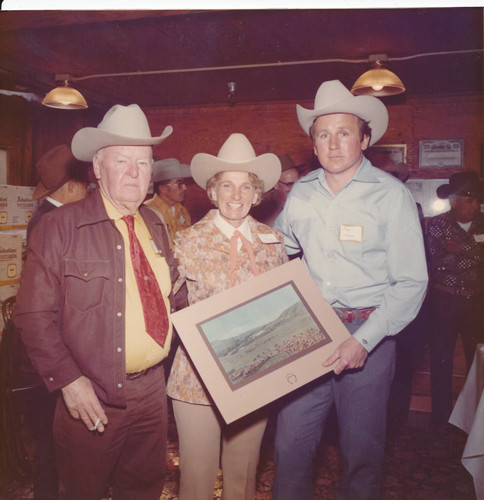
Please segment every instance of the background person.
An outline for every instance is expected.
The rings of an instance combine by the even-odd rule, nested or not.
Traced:
[[[35,165],[39,180],[33,194],[33,199],[39,199],[44,198],[32,217],[27,227],[27,243],[33,230],[43,215],[63,205],[83,199],[86,195],[89,182],[88,171],[86,164],[76,159],[67,145],[58,145],[45,153]],[[57,392],[49,393],[39,376],[26,359],[28,366],[23,366],[22,378],[26,386],[32,387],[37,386],[30,396],[29,413],[32,419],[36,436],[36,443],[33,464],[33,491],[35,500],[57,500],[59,487],[52,431]]]
[[[27,229],[27,240],[28,242],[32,230],[43,215],[64,204],[76,201],[83,199],[86,195],[89,182],[89,170],[84,163],[77,160],[72,154],[70,148],[66,145],[58,145],[50,150],[42,156],[36,164],[36,169],[39,179],[39,181],[34,191],[33,196],[34,200],[44,199],[40,204],[29,222]]]
[[[115,105],[106,114],[98,126],[83,128],[75,134],[72,143],[73,155],[81,161],[92,161],[99,188],[83,200],[61,207],[42,217],[29,242],[29,253],[22,275],[13,320],[21,331],[28,353],[49,391],[60,391],[54,419],[54,438],[61,485],[60,498],[72,500],[96,500],[102,498],[109,479],[113,500],[139,498],[146,500],[159,500],[163,487],[166,456],[166,396],[162,363],[170,347],[171,329],[170,314],[171,283],[175,276],[176,268],[162,223],[151,210],[140,206],[146,195],[152,172],[152,145],[159,144],[173,131],[168,126],[160,137],[152,137],[146,117],[138,105]]]
[[[300,175],[298,169],[290,156],[286,154],[278,156],[281,163],[281,176],[273,189],[268,192],[266,198],[253,210],[252,215],[259,221],[272,227],[275,220],[283,208],[288,195],[294,184],[299,178]]]
[[[187,209],[182,205],[186,197],[188,179],[191,179],[190,167],[185,164],[181,164],[178,159],[170,158],[154,162],[153,167],[153,177],[154,197],[144,203],[155,212],[165,224],[171,243],[173,242],[176,231],[190,226],[191,222],[190,215]]]
[[[252,206],[258,203],[263,192],[272,188],[280,177],[280,162],[274,154],[267,153],[257,157],[248,139],[243,134],[232,134],[226,141],[216,157],[205,153],[196,154],[191,163],[191,171],[196,183],[207,190],[208,197],[217,207],[190,228],[177,233],[175,241],[175,255],[179,262],[180,278],[186,278],[190,305],[234,286],[287,261],[281,234],[253,219],[248,213]],[[173,407],[179,438],[180,466],[180,481],[179,500],[212,500],[220,458],[223,474],[223,499],[228,500],[254,500],[256,490],[256,471],[259,458],[259,451],[267,420],[266,410],[259,410],[226,426],[184,349],[180,347],[177,351],[167,386],[168,395],[173,399]]]
[[[318,89],[313,109],[297,108],[298,120],[303,129],[312,139],[314,151],[322,168],[306,175],[295,184],[275,225],[283,234],[288,254],[303,251],[303,259],[324,297],[333,307],[352,335],[338,347],[330,357],[322,362],[324,366],[334,365],[333,371],[283,398],[278,415],[275,442],[275,478],[273,496],[275,500],[312,500],[312,470],[315,451],[331,408],[335,404],[340,434],[340,447],[343,457],[343,476],[335,497],[351,500],[380,498],[382,469],[385,449],[387,403],[395,365],[395,342],[392,338],[416,316],[426,291],[427,275],[423,242],[416,206],[408,189],[393,176],[373,166],[363,155],[368,146],[378,141],[386,131],[389,116],[385,107],[377,98],[366,96],[354,97],[338,80],[324,82]]]
[[[189,212],[183,204],[187,193],[187,183],[192,181],[190,166],[185,164],[181,164],[178,159],[173,158],[169,158],[154,162],[153,167],[153,174],[152,178],[154,191],[154,196],[149,200],[145,201],[145,205],[156,213],[164,225],[169,238],[170,245],[172,248],[175,233],[180,230],[191,226],[191,218]],[[180,343],[176,330],[173,330],[171,348],[164,365],[165,377],[168,377],[176,350]]]
[[[436,430],[441,430],[446,426],[452,410],[452,378],[454,350],[457,334],[461,335],[464,348],[467,372],[471,366],[476,346],[482,333],[484,273],[484,218],[480,211],[480,202],[483,193],[476,173],[470,171],[453,174],[448,183],[438,187],[437,194],[439,198],[448,199],[451,207],[449,211],[431,218],[427,227],[427,240],[430,258],[431,283],[430,294],[430,310],[431,384],[432,408],[431,425]]]

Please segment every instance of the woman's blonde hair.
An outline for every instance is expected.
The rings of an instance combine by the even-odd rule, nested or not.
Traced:
[[[251,183],[255,190],[255,199],[254,206],[260,204],[264,190],[264,183],[255,173],[247,172]],[[209,199],[218,209],[218,204],[213,195],[216,185],[219,180],[224,172],[217,172],[216,174],[207,180],[206,187],[206,191]]]

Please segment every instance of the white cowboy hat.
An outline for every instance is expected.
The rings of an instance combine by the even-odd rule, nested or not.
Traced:
[[[299,105],[296,106],[298,119],[301,126],[305,132],[309,135],[309,130],[315,119],[322,115],[337,113],[346,113],[355,115],[368,122],[372,132],[372,136],[369,144],[370,146],[377,142],[384,134],[388,125],[388,113],[384,104],[377,98],[370,96],[355,96],[338,80],[323,82],[316,93],[313,110],[304,108]]]
[[[191,162],[191,169],[192,175],[196,183],[205,190],[207,181],[217,173],[227,171],[241,171],[256,174],[264,183],[264,191],[266,192],[273,188],[278,181],[281,174],[281,165],[280,161],[276,155],[271,153],[266,153],[257,157],[251,144],[245,135],[239,133],[235,133],[230,135],[221,148],[217,156],[210,155],[205,153],[199,153],[194,156]]]
[[[96,128],[92,127],[86,127],[79,130],[74,136],[71,145],[72,152],[77,159],[90,162],[97,151],[108,146],[120,146],[155,145],[160,143],[172,133],[173,129],[171,126],[167,126],[160,137],[152,137],[147,119],[144,113],[137,104],[132,104],[127,106],[115,105],[106,113],[103,119]]]
[[[153,182],[161,182],[166,180],[184,178],[191,178],[191,173],[190,166],[186,164],[181,164],[178,159],[173,158],[169,158],[154,162],[153,167],[153,176],[152,178]]]

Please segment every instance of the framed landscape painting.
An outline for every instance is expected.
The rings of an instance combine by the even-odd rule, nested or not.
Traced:
[[[322,363],[349,334],[346,328],[323,297],[302,262],[296,259],[239,285],[175,313],[172,316],[175,327],[189,355],[223,417],[229,423],[267,404],[330,371],[331,367],[323,367]]]

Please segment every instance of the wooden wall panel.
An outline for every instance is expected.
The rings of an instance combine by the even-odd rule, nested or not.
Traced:
[[[156,158],[176,157],[187,164],[198,151],[215,154],[232,131],[246,134],[258,154],[270,151],[276,154],[290,154],[297,163],[311,162],[313,157],[311,143],[298,124],[294,102],[276,104],[221,106],[177,109],[163,108],[149,108],[147,115],[154,133],[161,133],[162,128],[170,123],[174,128],[174,132],[163,144],[155,149]],[[391,98],[385,101],[389,111],[389,128],[378,144],[407,144],[407,163],[411,171],[411,177],[428,178],[448,177],[456,169],[420,169],[418,165],[419,139],[464,139],[464,168],[479,171],[481,160],[481,150],[483,122],[483,108],[482,95],[411,98],[403,104],[392,104]],[[300,102],[305,107],[312,108],[313,102]]]
[[[240,132],[246,134],[258,155],[268,151],[277,154],[290,154],[297,163],[311,162],[313,158],[311,143],[298,124],[295,110],[296,102],[224,106],[189,107],[180,109],[170,108],[152,108],[145,110],[153,133],[159,135],[166,125],[172,125],[175,132],[162,144],[154,148],[155,158],[176,157],[188,164],[195,153],[206,152],[215,155],[231,132]],[[390,125],[380,144],[407,143],[407,161],[413,177],[427,178],[446,177],[455,170],[418,169],[418,141],[422,139],[465,139],[465,168],[479,171],[481,163],[481,146],[484,142],[483,133],[483,104],[481,95],[437,97],[410,98],[393,105],[390,97],[385,103],[389,109]],[[0,147],[8,148],[9,171],[8,182],[12,184],[33,185],[36,181],[34,166],[42,154],[52,147],[63,142],[69,144],[75,132],[83,126],[96,126],[102,118],[102,112],[89,109],[84,111],[69,111],[46,108],[19,98],[0,97]],[[311,108],[313,102],[299,102],[303,106]]]
[[[37,103],[33,103],[18,97],[8,97],[0,96],[0,147],[8,150],[8,169],[7,182],[12,185],[36,185],[37,177],[34,165],[42,155],[54,146],[64,143],[69,145],[75,132],[83,126],[95,126],[102,118],[102,114],[98,111],[89,109],[85,110],[62,110],[44,107]]]
[[[296,115],[296,102],[259,105],[247,105],[200,107],[190,107],[181,109],[167,108],[151,108],[146,111],[153,134],[160,134],[166,125],[172,125],[175,131],[163,144],[155,148],[154,154],[157,159],[172,157],[189,164],[195,153],[202,152],[216,155],[222,144],[232,132],[242,132],[248,137],[258,155],[267,152],[291,155],[297,164],[304,163],[317,164],[314,159],[310,140],[300,128]],[[407,144],[407,163],[410,169],[410,178],[447,178],[457,169],[420,169],[418,165],[419,139],[465,139],[465,168],[479,171],[481,159],[482,128],[482,96],[469,96],[434,97],[406,99],[405,103],[393,104],[391,99],[385,101],[389,111],[389,128],[378,144]],[[204,191],[196,187],[191,187],[185,204],[196,221],[211,207]],[[300,102],[303,107],[312,108],[313,102]]]
[[[0,95],[0,148],[7,150],[7,183],[14,185],[30,185],[31,179],[32,143],[32,112],[33,106],[30,102],[18,97],[6,97]]]
[[[483,107],[482,99],[476,96],[475,97],[431,98],[410,100],[406,105],[401,105],[389,108],[390,118],[390,125],[389,129],[380,143],[390,143],[394,140],[398,143],[407,143],[407,163],[411,171],[411,176],[421,178],[445,178],[452,174],[457,169],[420,169],[418,163],[419,141],[427,139],[464,139],[464,168],[479,171],[481,159],[481,152],[483,116]]]
[[[173,125],[174,133],[160,146],[155,148],[154,155],[159,158],[176,157],[181,161],[189,163],[194,154],[201,152],[216,154],[224,142],[231,133],[242,133],[246,135],[254,147],[257,155],[267,152],[272,152],[276,154],[291,154],[298,163],[300,158],[308,159],[312,157],[310,140],[299,127],[295,113],[295,104],[269,104],[265,105],[254,105],[218,106],[198,108],[171,109],[163,108],[151,108],[146,111],[153,133],[159,134],[165,125]]]

